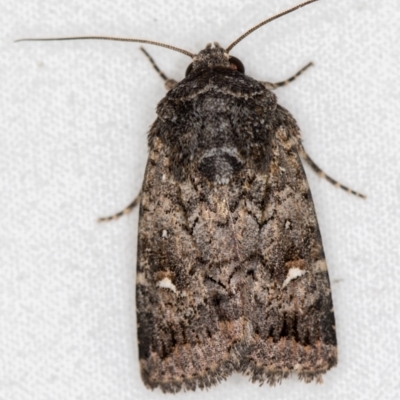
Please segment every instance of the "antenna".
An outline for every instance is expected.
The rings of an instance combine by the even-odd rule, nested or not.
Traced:
[[[182,49],[166,44],[149,40],[142,39],[128,38],[113,37],[101,36],[79,36],[77,37],[69,37],[47,38],[26,38],[15,40],[15,42],[34,41],[56,41],[79,40],[106,40],[126,42],[133,42],[149,44],[158,46],[162,47],[179,52],[193,58],[194,54]]]
[[[281,17],[294,11],[302,7],[317,1],[319,0],[309,0],[287,10],[267,19],[263,21],[247,31],[230,45],[225,49],[229,53],[232,48],[234,47],[241,41],[246,37],[256,30],[270,22]]]

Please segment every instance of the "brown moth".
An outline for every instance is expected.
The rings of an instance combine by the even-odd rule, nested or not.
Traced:
[[[124,211],[103,220],[114,219],[130,211],[140,200],[140,214],[136,292],[140,369],[144,384],[151,389],[159,387],[166,393],[207,388],[225,379],[235,371],[249,376],[253,382],[275,384],[295,372],[304,382],[321,381],[321,375],[337,364],[337,347],[331,291],[321,238],[310,190],[301,161],[301,156],[317,172],[333,183],[361,197],[324,174],[306,153],[302,145],[299,127],[289,112],[279,105],[272,90],[291,82],[309,67],[310,63],[289,80],[279,83],[259,82],[246,75],[243,64],[229,53],[236,44],[256,29],[275,19],[316,1],[311,0],[261,22],[225,49],[216,43],[195,54],[167,45],[146,40],[102,37],[79,37],[62,39],[100,39],[130,41],[154,44],[182,52],[194,59],[180,83],[167,79],[147,53],[143,50],[170,90],[157,106],[157,117],[148,135],[149,154],[141,195]],[[61,40],[57,39],[22,39],[27,40]]]

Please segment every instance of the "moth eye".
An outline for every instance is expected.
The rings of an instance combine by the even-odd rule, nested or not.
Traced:
[[[187,68],[185,75],[186,76],[188,76],[192,70],[193,68],[193,63],[191,63]]]
[[[238,71],[239,72],[244,74],[245,70],[243,63],[238,59],[235,57],[230,56],[229,61],[231,65],[232,69],[234,69]]]

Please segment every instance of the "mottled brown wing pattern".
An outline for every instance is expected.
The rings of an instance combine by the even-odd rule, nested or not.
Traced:
[[[276,131],[272,147],[273,156],[267,182],[268,191],[264,219],[255,219],[259,227],[259,252],[262,261],[255,269],[253,275],[251,300],[246,314],[255,334],[250,335],[252,344],[243,352],[242,371],[249,373],[254,381],[266,381],[273,384],[292,372],[297,372],[300,378],[308,382],[314,379],[321,380],[321,375],[337,363],[337,355],[335,326],[329,279],[318,225],[311,195],[303,168],[297,151],[301,145],[299,141],[299,133],[295,122],[286,110],[278,107],[277,113],[284,122]]]
[[[137,285],[137,300],[141,367],[144,383],[153,388],[159,386],[166,391],[207,387],[225,378],[235,370],[250,374],[253,380],[275,382],[295,371],[308,382],[336,364],[336,343],[329,280],[316,218],[307,182],[297,153],[291,147],[291,140],[284,140],[290,132],[283,126],[276,133],[269,173],[258,177],[248,170],[241,185],[203,188],[191,182],[178,184],[169,172],[169,160],[160,141],[149,158],[142,200]]]
[[[158,107],[158,117],[149,134],[150,151],[142,193],[140,216],[137,281],[137,312],[139,351],[142,377],[149,388],[159,387],[166,392],[208,387],[219,382],[235,371],[249,375],[253,381],[275,383],[293,372],[306,381],[319,380],[322,374],[336,364],[337,356],[333,311],[328,274],[312,199],[304,171],[299,158],[300,134],[296,123],[287,111],[277,105],[275,96],[251,78],[224,70],[218,70],[195,77],[195,86],[191,85],[190,77],[167,94]],[[178,115],[184,115],[184,121],[176,123]]]

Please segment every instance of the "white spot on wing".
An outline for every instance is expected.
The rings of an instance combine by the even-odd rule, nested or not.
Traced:
[[[162,238],[167,238],[168,237],[168,233],[167,230],[164,229],[162,232]]]
[[[291,268],[288,272],[287,276],[284,282],[283,281],[282,289],[286,287],[291,281],[298,278],[299,277],[303,276],[307,271],[301,270],[302,269],[295,267],[297,268]]]
[[[138,273],[136,279],[136,284],[145,285],[149,284],[148,283],[147,281],[144,273]]]
[[[317,261],[314,266],[314,270],[317,272],[323,272],[327,271],[327,267],[326,262],[323,258],[322,260]]]
[[[178,292],[175,285],[172,282],[168,277],[164,277],[164,278],[156,283],[157,287],[168,289],[172,291],[177,294]]]

